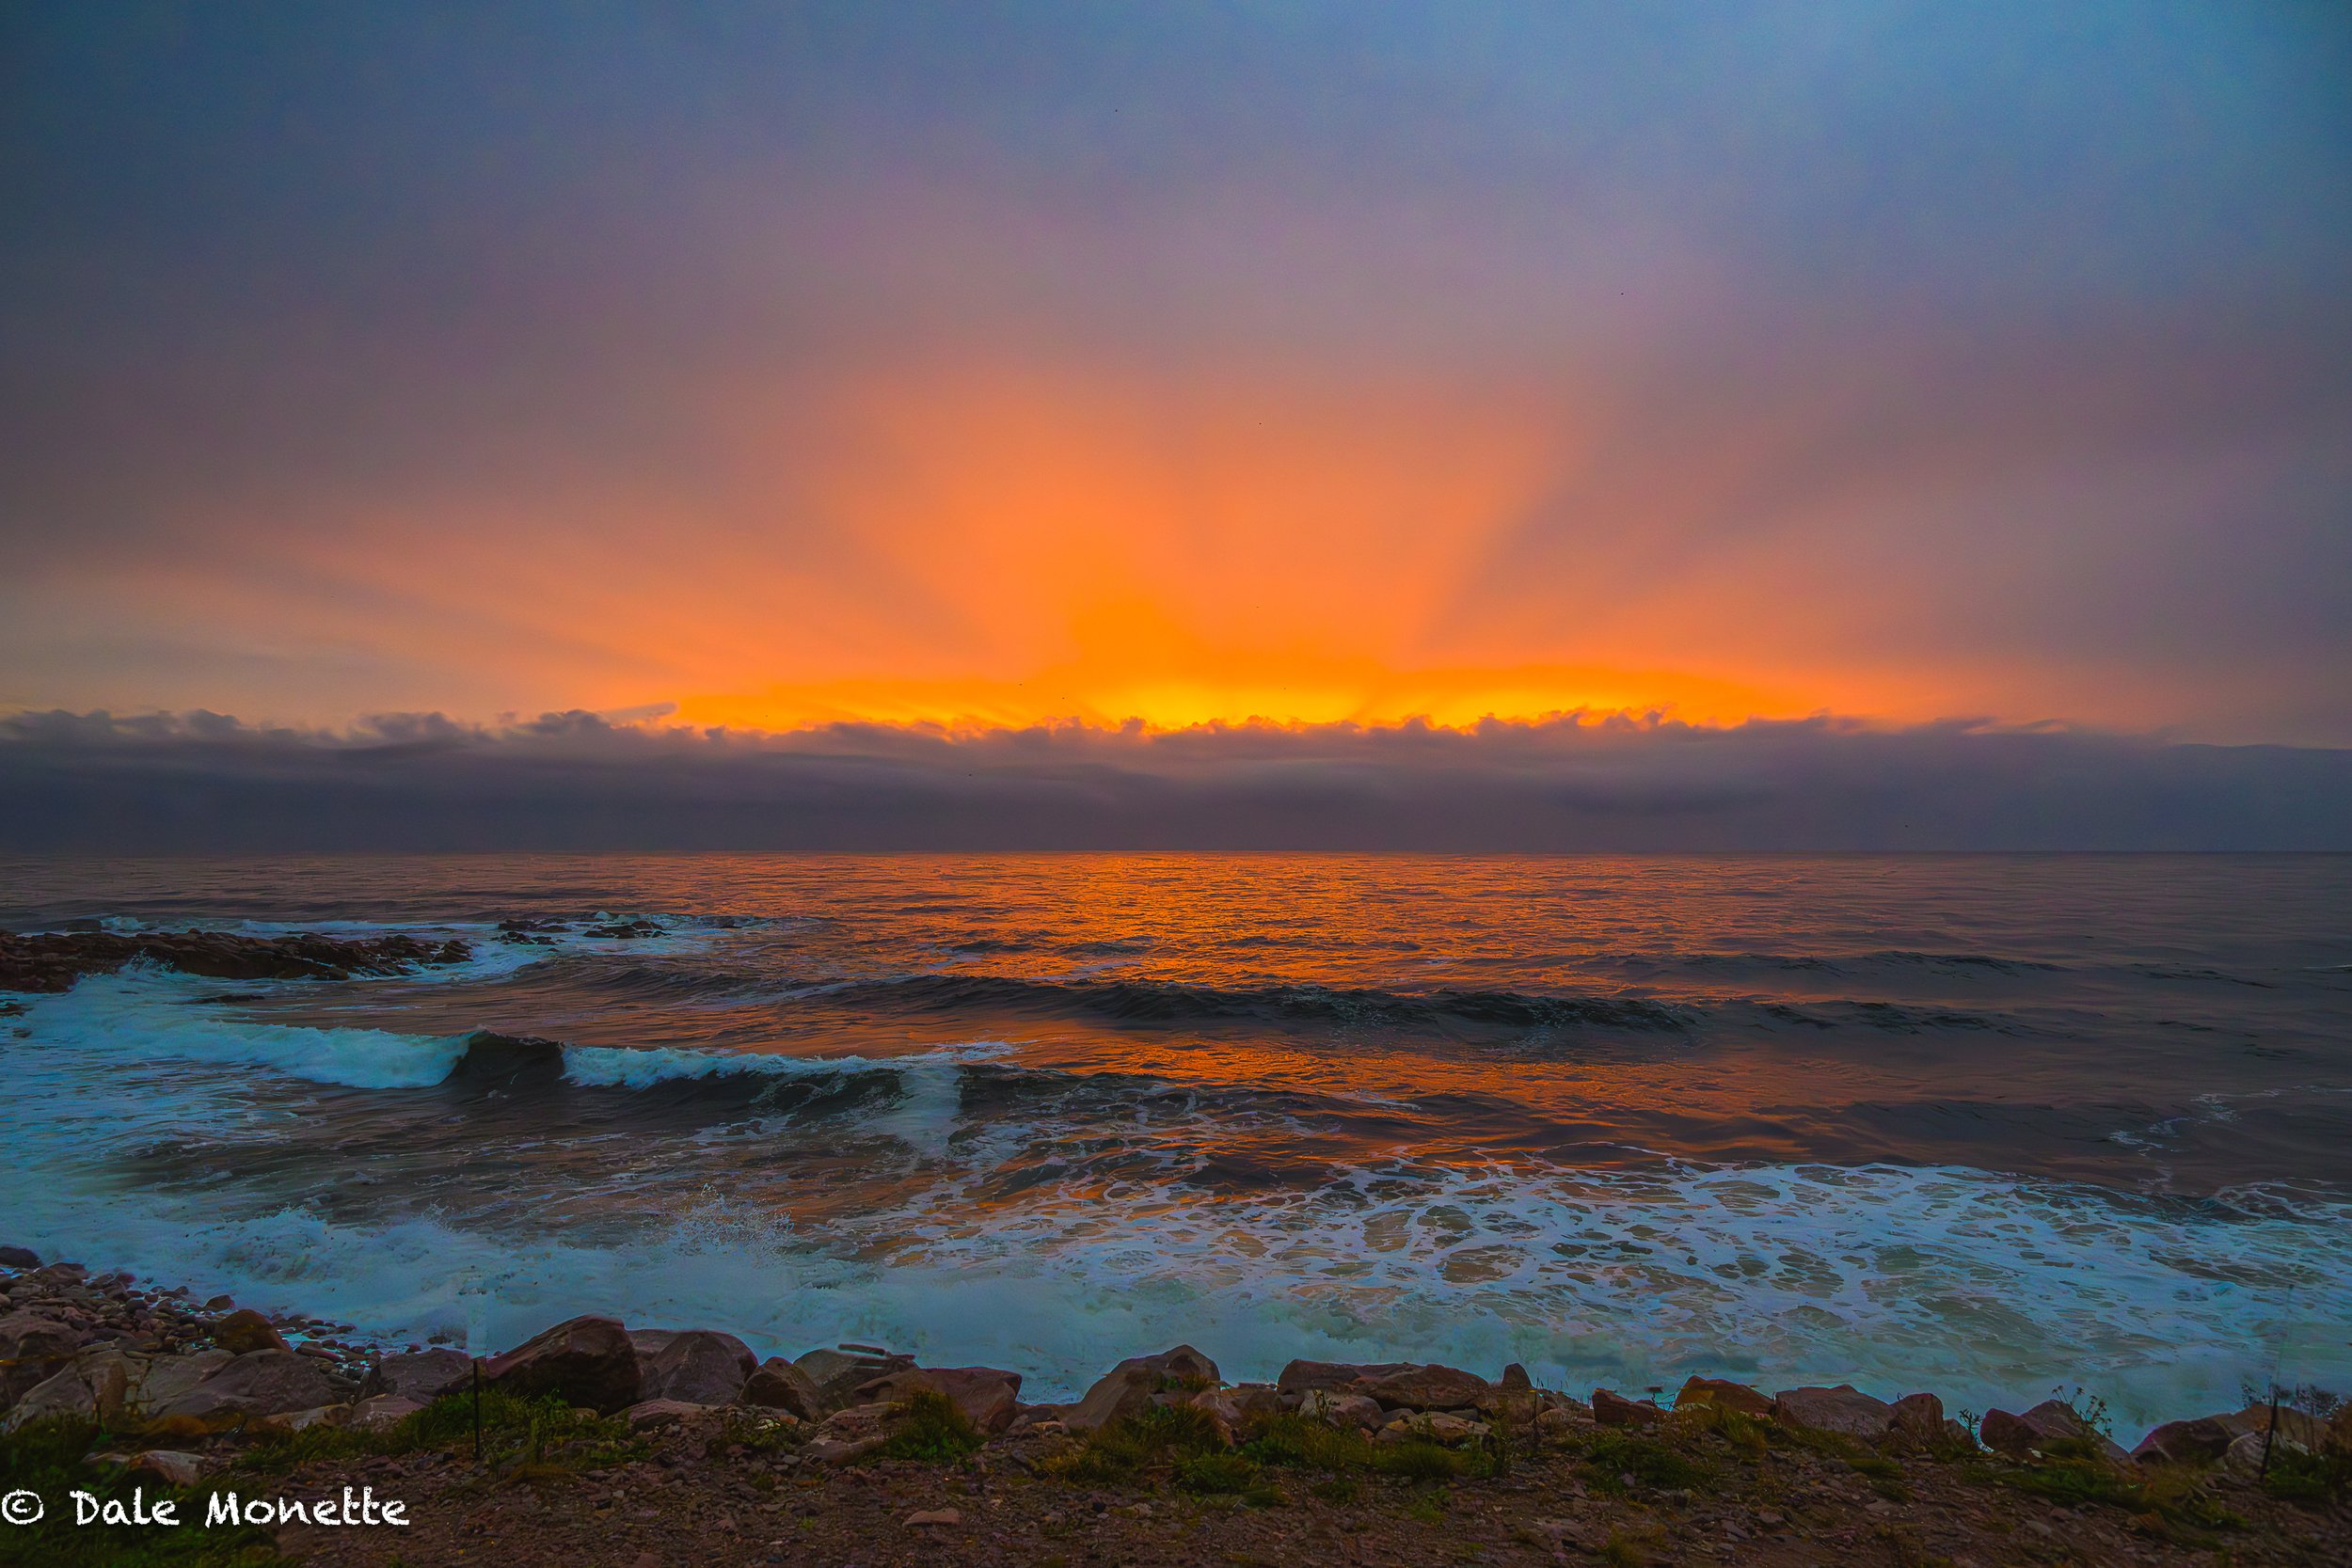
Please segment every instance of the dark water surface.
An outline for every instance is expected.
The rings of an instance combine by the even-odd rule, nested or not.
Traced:
[[[1041,1390],[1068,1389],[1117,1356],[1190,1338],[1240,1376],[1299,1354],[1520,1361],[1568,1385],[1676,1382],[1689,1370],[2013,1401],[2081,1381],[2142,1419],[2233,1398],[2245,1379],[2352,1379],[2352,859],[2334,857],[1456,858],[1183,854],[958,857],[555,856],[0,863],[0,924],[29,929],[79,918],[249,929],[446,930],[477,943],[473,963],[401,979],[232,986],[149,969],[88,982],[0,1021],[8,1231],[86,1258],[337,1313],[384,1335],[502,1341],[572,1309],[736,1329],[770,1350],[855,1337],[1030,1370]],[[469,1033],[486,1027],[564,1041],[564,1078],[491,1093],[449,1076]],[[543,944],[501,942],[499,921],[559,921]],[[661,934],[630,940],[588,933],[612,916],[646,917]]]

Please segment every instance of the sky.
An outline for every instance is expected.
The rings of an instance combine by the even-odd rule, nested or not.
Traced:
[[[0,33],[0,790],[100,758],[217,756],[219,722],[314,758],[421,731],[510,759],[585,723],[743,754],[932,756],[947,780],[1025,734],[1162,780],[1186,730],[1240,768],[1284,745],[1296,768],[1387,779],[1425,727],[1458,734],[1477,769],[1524,769],[1500,735],[1596,746],[1607,714],[1664,759],[1686,734],[1756,745],[2081,741],[2131,799],[2225,747],[2237,769],[2315,769],[2239,796],[2218,842],[2286,837],[2308,777],[2338,780],[2352,722],[2352,14],[2330,3],[1500,5],[13,6]],[[1985,753],[1979,823],[2027,839],[2052,823]],[[2179,791],[2158,839],[2225,807]],[[1947,799],[1930,840],[1969,836]]]

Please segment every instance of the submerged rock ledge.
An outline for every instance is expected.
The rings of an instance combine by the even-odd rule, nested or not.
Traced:
[[[364,939],[329,938],[308,933],[280,937],[253,937],[209,931],[148,931],[129,933],[94,929],[22,934],[0,931],[0,990],[62,993],[86,975],[113,973],[140,958],[197,975],[227,979],[346,979],[360,975],[390,975],[419,965],[437,966],[464,962],[473,956],[470,946],[459,939],[435,942],[401,935]]]
[[[1584,1400],[1539,1387],[1516,1365],[1494,1377],[1438,1364],[1291,1362],[1274,1383],[1228,1383],[1211,1357],[1185,1345],[1120,1362],[1073,1402],[1026,1403],[1017,1370],[929,1366],[876,1344],[848,1343],[765,1360],[724,1331],[633,1329],[607,1316],[577,1315],[486,1359],[448,1348],[380,1349],[323,1320],[262,1314],[0,1246],[0,1443],[71,1444],[80,1485],[202,1497],[227,1490],[297,1499],[262,1544],[324,1562],[471,1562],[490,1542],[513,1563],[1066,1561],[1078,1557],[1175,1563],[1269,1560],[1812,1563],[1832,1556],[1919,1568],[2034,1561],[2093,1563],[2352,1560],[2352,1410],[2262,1404],[2157,1427],[2126,1454],[2090,1408],[2052,1400],[1964,1425],[1924,1391],[1885,1402],[1845,1385],[1766,1391],[1693,1376],[1669,1406],[1597,1388]],[[349,1483],[407,1499],[410,1528],[372,1532],[322,1528],[298,1503]]]

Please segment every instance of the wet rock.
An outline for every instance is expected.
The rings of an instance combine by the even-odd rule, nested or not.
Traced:
[[[1118,1418],[1136,1415],[1149,1408],[1158,1394],[1186,1394],[1222,1383],[1216,1364],[1194,1348],[1182,1344],[1167,1352],[1124,1360],[1092,1386],[1082,1400],[1060,1418],[1072,1432],[1091,1432]]]
[[[262,1314],[249,1307],[230,1312],[212,1325],[211,1335],[215,1344],[235,1355],[264,1350],[286,1350],[290,1348],[278,1332]]]
[[[0,1267],[18,1269],[34,1269],[40,1266],[40,1256],[31,1249],[13,1245],[0,1245]]]
[[[776,1356],[761,1363],[747,1382],[739,1398],[743,1403],[782,1411],[803,1420],[819,1419],[827,1405],[816,1384],[792,1362]]]
[[[1772,1401],[1752,1386],[1730,1381],[1693,1376],[1688,1379],[1676,1397],[1675,1408],[1678,1410],[1698,1405],[1705,1405],[1751,1417],[1763,1417],[1772,1415]]]
[[[2129,1459],[2125,1451],[2088,1424],[2071,1405],[2058,1400],[2046,1401],[2020,1415],[1995,1409],[1988,1412],[1980,1424],[1980,1436],[1986,1446],[2015,1458],[2028,1458],[2036,1454],[2048,1453],[2060,1445],[2074,1445],[2119,1463]]]
[[[525,1395],[551,1394],[608,1415],[640,1402],[643,1384],[640,1365],[624,1325],[610,1318],[583,1315],[555,1325],[516,1348],[482,1362],[484,1384]]]
[[[443,1082],[450,1086],[482,1093],[496,1092],[511,1093],[550,1088],[562,1083],[564,1069],[564,1048],[560,1042],[535,1037],[515,1036],[485,1030],[469,1036],[467,1047]]]
[[[140,1368],[126,1393],[126,1405],[133,1413],[151,1416],[194,1389],[204,1380],[235,1359],[230,1352],[215,1347],[182,1354],[151,1357]]]
[[[234,1357],[185,1393],[154,1411],[157,1420],[180,1419],[216,1428],[252,1418],[314,1409],[334,1402],[332,1386],[315,1362],[283,1350],[261,1350]]]
[[[54,1376],[70,1363],[81,1344],[81,1334],[49,1316],[28,1312],[15,1312],[0,1318],[0,1405],[12,1405],[33,1387]]]
[[[470,1386],[474,1360],[464,1353],[452,1348],[437,1348],[415,1353],[394,1354],[376,1360],[359,1389],[363,1397],[392,1395],[421,1404]]]
[[[1775,1393],[1772,1416],[1784,1425],[1842,1435],[1861,1441],[1874,1442],[1885,1436],[1894,1422],[1893,1407],[1845,1384],[1830,1387],[1807,1386]]]
[[[1531,1376],[1521,1364],[1514,1362],[1504,1366],[1497,1386],[1505,1392],[1534,1392],[1534,1386]]]
[[[101,1421],[104,1391],[84,1377],[76,1367],[69,1366],[27,1391],[0,1420],[0,1431],[11,1432],[41,1420],[69,1418],[95,1422]],[[119,1408],[119,1390],[115,1401]]]
[[[144,959],[194,974],[230,979],[345,979],[357,974],[391,974],[417,966],[461,963],[472,955],[464,942],[434,942],[402,935],[365,940],[337,940],[310,935],[262,938],[213,932],[153,931],[126,934],[102,930],[19,935],[0,931],[0,990],[60,992],[87,974],[113,973],[135,959]]]
[[[1665,1413],[1654,1404],[1628,1400],[1608,1389],[1595,1388],[1591,1405],[1594,1420],[1599,1425],[1613,1427],[1644,1427],[1655,1425],[1663,1420]]]
[[[2210,1465],[2219,1461],[2238,1435],[2216,1417],[2204,1417],[2164,1423],[2151,1431],[2130,1453],[2133,1461],[2143,1464],[2164,1463]]]
[[[745,1343],[730,1334],[695,1330],[674,1334],[648,1360],[635,1335],[630,1336],[641,1360],[643,1399],[715,1405],[735,1402],[758,1366],[757,1358]]]
[[[1354,1386],[1371,1377],[1403,1373],[1414,1370],[1415,1364],[1404,1363],[1369,1364],[1330,1363],[1295,1358],[1284,1367],[1278,1380],[1278,1387],[1284,1392],[1300,1393],[1315,1390],[1334,1390],[1359,1391]]]

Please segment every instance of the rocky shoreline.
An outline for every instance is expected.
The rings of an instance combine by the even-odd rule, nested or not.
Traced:
[[[1916,1567],[1932,1564],[2352,1560],[2352,1411],[2262,1404],[2157,1427],[2127,1452],[2106,1432],[2097,1408],[2053,1399],[1963,1424],[1927,1392],[1883,1401],[1846,1386],[1763,1391],[1726,1380],[1691,1378],[1669,1406],[1597,1388],[1583,1399],[1539,1387],[1516,1365],[1494,1378],[1442,1365],[1292,1362],[1273,1383],[1228,1383],[1209,1356],[1187,1345],[1122,1361],[1070,1403],[1025,1403],[1016,1370],[927,1366],[878,1345],[846,1344],[765,1360],[721,1330],[648,1330],[581,1315],[480,1361],[453,1349],[378,1350],[337,1323],[262,1313],[0,1247],[0,1428],[18,1482],[35,1447],[93,1495],[331,1497],[343,1484],[404,1497],[410,1525],[370,1531],[325,1528],[306,1511],[245,1529],[241,1550],[336,1562],[454,1564],[491,1543],[513,1562],[884,1561],[1397,1561],[1813,1562],[1831,1553]]]
[[[22,934],[0,930],[0,991],[58,993],[88,975],[113,973],[140,959],[200,976],[235,980],[291,979],[342,979],[396,974],[416,966],[447,966],[472,958],[473,948],[461,940],[433,942],[404,935],[344,940],[306,933],[278,937],[257,937],[202,930],[116,932],[87,920],[62,930]]]

